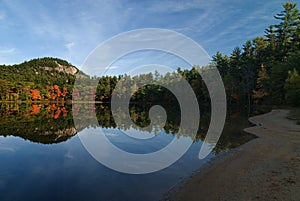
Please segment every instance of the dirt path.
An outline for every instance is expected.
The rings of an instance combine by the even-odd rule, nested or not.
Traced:
[[[202,168],[183,184],[172,192],[167,200],[182,201],[236,201],[250,201],[254,200],[269,201],[300,201],[300,126],[296,125],[296,121],[289,120],[286,118],[288,110],[274,110],[270,113],[250,118],[250,121],[259,126],[244,129],[248,132],[256,135],[259,137],[251,141],[242,146],[223,155]]]

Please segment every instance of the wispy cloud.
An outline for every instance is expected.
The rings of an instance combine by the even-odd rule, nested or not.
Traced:
[[[69,50],[67,51],[71,51],[75,44],[74,42],[70,42],[65,45],[65,47]]]
[[[5,18],[5,13],[2,11],[0,11],[0,20],[4,20]]]
[[[73,1],[67,4],[54,2],[51,4],[34,0],[30,3],[16,4],[13,1],[4,1],[5,5],[19,24],[18,30],[22,30],[22,34],[26,39],[21,46],[31,42],[30,47],[40,44],[37,48],[27,49],[27,53],[36,51],[36,53],[45,55],[50,54],[54,54],[61,55],[61,57],[67,57],[78,65],[82,64],[85,58],[89,53],[93,49],[101,42],[111,36],[120,32],[121,22],[126,16],[121,15],[122,8],[119,3],[113,4],[109,1],[99,1],[101,2],[87,1],[83,2],[78,0]],[[55,9],[55,15],[53,12]]]
[[[119,66],[107,66],[109,67],[105,67],[105,69],[117,69],[121,67]]]
[[[18,49],[14,48],[0,47],[0,64],[5,64],[9,65],[23,62],[25,60],[22,54]]]
[[[0,54],[8,54],[15,53],[16,52],[15,48],[4,49],[0,48]]]
[[[15,152],[16,151],[15,148],[11,147],[0,147],[0,152]]]
[[[243,8],[239,5],[233,9],[231,13],[223,15],[221,22],[224,24],[220,24],[212,30],[212,34],[210,34],[201,37],[205,39],[203,41],[203,45],[207,47],[218,47],[214,53],[217,51],[227,50],[231,51],[234,47],[242,45],[246,40],[250,40],[257,36],[263,35],[263,31],[270,24],[274,22],[273,14],[274,15],[279,12],[280,8],[280,3],[272,1],[266,2],[260,2],[260,5],[257,5],[257,9],[249,9],[245,4]]]
[[[0,3],[0,19],[2,24],[0,24],[0,38],[3,38],[3,47],[15,47],[13,48],[0,48],[0,53],[5,54],[20,52],[25,53],[10,59],[20,60],[24,58],[28,59],[33,57],[50,56],[55,56],[67,59],[75,65],[81,66],[88,55],[98,44],[117,34],[134,29],[147,28],[158,28],[171,29],[177,31],[190,37],[213,52],[227,50],[229,46],[236,45],[252,36],[262,32],[265,25],[272,21],[272,17],[274,13],[281,9],[280,4],[284,2],[264,0],[260,1],[241,0],[231,0],[227,1],[223,0],[187,0],[179,1],[175,0],[131,1],[132,0],[125,1],[117,0],[113,2],[109,1],[95,1],[91,0],[83,1],[79,0],[67,1],[49,1],[29,0],[25,2],[19,1],[2,0]]]
[[[153,13],[164,13],[162,14],[169,13],[175,13],[192,10],[199,9],[208,9],[215,8],[222,2],[217,0],[212,0],[208,1],[204,0],[194,0],[184,1],[170,0],[162,1],[158,0],[156,1],[152,1],[152,5],[151,3],[147,8],[146,6],[146,11]]]

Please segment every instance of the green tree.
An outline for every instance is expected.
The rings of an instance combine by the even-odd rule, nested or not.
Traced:
[[[291,70],[293,71],[289,71],[287,81],[286,79],[285,85],[286,93],[285,97],[288,104],[290,104],[294,106],[299,106],[300,104],[300,78],[299,74],[296,69]]]
[[[281,21],[278,25],[275,25],[276,30],[275,31],[277,34],[277,42],[278,40],[277,52],[280,53],[279,56],[279,60],[284,61],[290,51],[292,50],[293,46],[293,42],[296,37],[298,27],[300,22],[299,19],[299,11],[297,8],[297,3],[288,2],[283,5],[284,10],[280,13],[275,16],[275,18]]]
[[[283,103],[284,103],[285,97],[285,91],[284,84],[288,74],[288,67],[285,63],[281,62],[278,62],[272,67],[270,76],[271,80],[271,85],[270,90],[271,92],[272,104],[279,105]]]
[[[221,76],[223,77],[228,73],[229,65],[229,59],[227,55],[223,56],[220,52],[218,52],[212,57],[213,59],[213,63],[215,64],[219,71]]]
[[[256,81],[256,90],[253,91],[253,98],[256,104],[263,103],[265,102],[267,97],[269,96],[269,92],[270,78],[267,73],[266,69],[263,64],[262,64],[258,74],[258,77]]]
[[[253,39],[253,54],[255,57],[257,61],[257,63],[261,64],[265,62],[267,57],[267,55],[268,41],[265,37],[257,37]]]
[[[276,58],[277,39],[276,34],[274,27],[274,25],[270,25],[265,31],[265,36],[268,43],[266,51],[266,55],[268,59],[273,60]]]

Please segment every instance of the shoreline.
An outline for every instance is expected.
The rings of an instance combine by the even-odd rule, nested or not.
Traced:
[[[296,121],[287,119],[288,110],[272,110],[271,112],[249,118],[249,121],[256,126],[243,129],[248,133],[253,134],[258,137],[234,149],[217,156],[187,178],[180,182],[168,192],[164,195],[164,200],[181,201],[187,200],[191,201],[196,200],[206,200],[210,201],[219,200],[238,200],[247,200],[300,200],[300,126],[296,125]]]

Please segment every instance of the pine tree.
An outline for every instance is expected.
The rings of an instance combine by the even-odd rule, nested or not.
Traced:
[[[229,62],[229,58],[227,56],[223,56],[220,52],[217,52],[216,55],[213,56],[213,63],[215,64],[219,71],[221,76],[223,77],[228,73],[227,70],[228,72]]]
[[[264,37],[256,37],[255,39],[254,37],[252,44],[253,42],[253,53],[257,61],[257,63],[261,64],[262,63],[266,61],[267,54],[266,56],[266,54],[268,46],[268,42],[266,38]]]
[[[256,81],[256,90],[253,91],[253,98],[256,104],[261,103],[266,101],[266,99],[269,95],[269,85],[270,79],[267,73],[265,66],[262,64],[258,74],[258,77]]]
[[[299,74],[296,69],[293,69],[293,71],[289,71],[287,80],[286,81],[285,85],[286,93],[285,97],[288,104],[290,104],[294,106],[299,106],[300,104],[300,78]]]
[[[293,48],[293,42],[296,37],[298,27],[300,22],[299,17],[299,11],[297,8],[297,3],[288,2],[283,5],[284,10],[280,13],[275,16],[276,20],[277,19],[282,21],[277,25],[275,25],[276,30],[275,31],[277,35],[277,43],[278,41],[277,51],[279,54],[279,58],[277,58],[281,61],[284,61],[288,55],[288,54]]]
[[[275,53],[277,45],[277,41],[276,34],[274,28],[273,24],[272,26],[271,24],[268,29],[265,30],[265,36],[267,39],[268,44],[267,51],[267,57],[272,60],[275,58]]]

